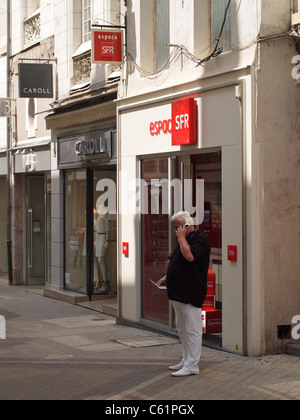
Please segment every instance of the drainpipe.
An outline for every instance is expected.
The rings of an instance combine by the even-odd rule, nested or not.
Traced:
[[[8,281],[11,286],[13,282],[12,275],[12,251],[11,228],[11,169],[11,115],[7,119],[7,241]],[[10,98],[11,97],[10,78],[10,69],[11,47],[11,13],[10,0],[7,0],[7,97]]]

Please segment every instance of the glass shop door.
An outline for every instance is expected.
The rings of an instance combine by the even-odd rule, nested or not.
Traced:
[[[45,212],[45,189],[44,176],[33,176],[27,178],[27,279],[28,285],[45,285],[45,255],[46,235]]]

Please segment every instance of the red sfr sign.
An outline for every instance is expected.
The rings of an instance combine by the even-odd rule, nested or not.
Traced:
[[[123,32],[114,30],[102,30],[92,29],[92,62],[95,63],[109,64],[110,63],[121,64],[123,61],[122,49],[123,43]]]
[[[172,102],[172,118],[170,119],[155,121],[150,123],[149,130],[151,136],[157,136],[161,134],[172,134],[172,145],[188,145],[197,143],[197,133],[198,129],[197,120],[197,113],[198,109],[196,100],[192,98],[188,98]]]
[[[184,145],[195,144],[197,141],[197,102],[192,98],[185,99],[179,100],[172,103],[172,145]]]

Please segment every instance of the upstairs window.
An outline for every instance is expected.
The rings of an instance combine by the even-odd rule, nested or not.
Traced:
[[[40,13],[40,9],[38,8],[30,15],[24,20],[25,47],[26,45],[26,47],[30,45],[40,41],[41,35],[41,26]]]
[[[161,68],[168,59],[170,52],[170,48],[167,46],[170,42],[170,21],[169,17],[170,13],[169,0],[156,0],[156,67],[157,69]]]
[[[84,43],[91,40],[91,0],[82,0],[82,27],[83,39],[83,43]]]
[[[223,47],[223,52],[230,51],[232,48],[231,42],[232,40],[232,0],[229,5],[228,0],[211,0],[211,32],[212,50],[214,49],[217,41],[220,35],[221,30],[224,23],[223,31],[219,43],[219,47]],[[228,6],[227,16],[226,14],[226,10]]]

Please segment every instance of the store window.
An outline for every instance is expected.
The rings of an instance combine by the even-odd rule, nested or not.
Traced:
[[[82,42],[84,43],[90,40],[91,38],[91,0],[82,0],[82,32],[83,38]]]
[[[148,159],[143,161],[142,168],[142,178],[147,184],[147,190],[143,189],[143,215],[142,219],[143,237],[143,318],[152,321],[165,324],[169,324],[169,305],[166,291],[158,289],[153,283],[158,281],[164,274],[168,263],[169,245],[169,218],[168,214],[163,214],[162,207],[167,198],[163,196],[163,188],[155,184],[155,180],[168,180],[168,159]]]
[[[117,290],[117,266],[116,262],[117,248],[117,217],[112,207],[108,208],[107,188],[110,188],[110,206],[116,207],[116,169],[110,170],[91,169],[66,171],[65,180],[65,288],[85,295],[104,294],[115,294]]]
[[[65,185],[64,198],[64,239],[65,247],[64,256],[65,278],[65,289],[83,294],[90,297],[95,294],[117,293],[117,263],[117,234],[116,223],[117,219],[116,154],[116,131],[98,131],[94,130],[77,136],[68,136],[60,138],[58,144],[59,169],[64,171],[64,181]]]
[[[143,189],[142,198],[142,258],[143,304],[142,313],[145,320],[167,325],[170,329],[174,329],[174,316],[165,290],[158,289],[153,283],[158,281],[166,272],[168,264],[168,255],[175,248],[176,240],[170,220],[170,216],[181,210],[186,210],[190,212],[196,221],[196,228],[201,230],[208,236],[212,249],[208,280],[208,294],[203,309],[204,332],[210,335],[217,345],[221,345],[222,317],[222,207],[221,184],[221,153],[216,153],[180,156],[173,156],[169,158],[148,159],[142,160],[142,177],[148,187]]]
[[[46,282],[50,284],[51,282],[51,173],[47,173],[46,176],[46,210]]]
[[[65,288],[80,293],[87,294],[86,259],[86,211],[86,170],[78,170],[76,171],[67,171],[65,182]]]
[[[211,246],[211,255],[210,266],[208,276],[208,288],[207,297],[202,308],[203,326],[206,338],[210,343],[220,347],[222,346],[222,254],[222,185],[221,181],[222,177],[221,166],[221,153],[204,154],[196,155],[191,157],[193,179],[204,179],[204,221],[197,227],[208,236]]]
[[[117,293],[117,266],[116,262],[117,248],[117,227],[116,204],[116,170],[95,170],[93,173],[93,211],[94,225],[93,246],[94,250],[93,265],[93,282],[94,294],[101,293]]]

